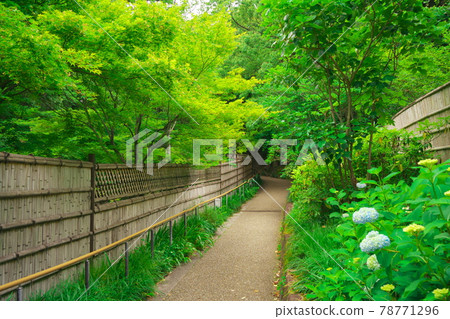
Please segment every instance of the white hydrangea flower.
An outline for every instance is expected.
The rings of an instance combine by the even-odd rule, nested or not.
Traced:
[[[373,254],[368,258],[366,263],[368,268],[373,271],[377,270],[381,268],[381,265],[379,263],[375,254]]]
[[[363,224],[377,220],[377,219],[379,215],[375,208],[374,208],[365,207],[361,208],[353,214],[353,221],[358,224]]]
[[[365,252],[369,253],[382,248],[386,247],[390,245],[390,239],[385,235],[381,234],[380,235],[378,231],[370,231],[366,236],[360,244],[360,247],[363,252]]]

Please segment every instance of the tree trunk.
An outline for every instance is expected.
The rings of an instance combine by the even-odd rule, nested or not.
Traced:
[[[348,159],[349,173],[350,174],[349,176],[350,182],[353,187],[356,188],[356,179],[353,168],[353,160],[352,162],[353,154],[353,145],[352,143],[349,147],[350,157],[349,161]]]
[[[373,136],[373,131],[371,130],[369,141],[368,152],[368,156],[367,171],[371,169],[372,155]],[[371,175],[368,171],[365,179],[370,180],[371,176]]]
[[[345,183],[343,174],[342,169],[341,163],[340,165],[338,162],[338,169],[341,183],[340,187],[342,187],[344,184]]]
[[[333,188],[336,188],[334,181],[334,179],[329,167],[328,164],[325,164],[327,168],[327,171],[329,176],[330,182]]]
[[[351,121],[353,117],[353,105],[351,91],[351,83],[347,81],[346,85],[347,105],[346,127],[347,125],[346,134],[347,138],[350,140],[351,135],[352,131],[351,126]],[[356,188],[356,178],[355,178],[352,164],[353,152],[352,154],[353,144],[349,144],[347,148],[349,152],[349,159],[346,160],[347,162],[348,169],[350,182],[353,187]]]

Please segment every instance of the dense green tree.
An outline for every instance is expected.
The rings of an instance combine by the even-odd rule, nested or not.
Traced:
[[[221,74],[224,75],[236,68],[243,68],[242,76],[247,79],[254,77],[259,79],[263,79],[268,69],[275,66],[278,62],[280,54],[272,47],[273,40],[263,35],[266,28],[262,25],[262,21],[260,0],[242,0],[231,2],[227,0],[212,1],[212,4],[217,11],[225,9],[231,20],[233,27],[236,29],[238,46],[228,58],[221,68]]]
[[[190,19],[183,18],[183,7],[166,5],[160,2],[134,1],[80,1],[83,10],[74,11],[49,6],[38,15],[26,15],[14,6],[0,5],[1,37],[0,59],[2,64],[0,141],[2,150],[17,152],[31,152],[37,155],[85,158],[88,152],[97,153],[100,161],[124,161],[125,141],[145,128],[170,136],[175,161],[186,161],[192,152],[192,138],[237,138],[243,135],[246,121],[259,107],[256,103],[247,101],[241,91],[249,91],[257,82],[243,79],[240,71],[230,72],[223,80],[216,70],[236,47],[235,32],[227,15],[222,11],[197,15]]]
[[[394,107],[390,96],[386,93],[396,75],[399,57],[410,55],[422,49],[424,43],[437,35],[445,23],[424,11],[421,1],[378,1],[374,3],[366,1],[330,1],[326,0],[310,1],[296,0],[292,1],[278,0],[264,0],[266,23],[270,33],[278,37],[278,44],[290,66],[298,75],[291,85],[298,93],[306,96],[314,94],[327,104],[317,103],[314,110],[321,118],[323,130],[327,129],[331,138],[326,141],[328,146],[327,150],[332,159],[342,164],[350,183],[355,184],[356,180],[352,165],[352,158],[359,136],[372,133],[377,124],[387,123]]]
[[[450,80],[450,66],[448,62],[450,59],[450,31],[447,25],[442,28],[441,37],[439,41],[430,41],[423,46],[421,51],[406,57],[400,58],[398,64],[398,72],[388,93],[396,103],[393,112],[395,112],[422,96],[436,88],[446,83]],[[429,9],[429,13],[437,16],[439,20],[448,21],[449,13],[446,7]]]

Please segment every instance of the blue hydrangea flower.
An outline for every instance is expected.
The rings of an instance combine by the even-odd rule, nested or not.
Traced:
[[[382,248],[386,247],[390,245],[390,239],[385,235],[381,234],[380,235],[378,231],[370,231],[366,236],[360,244],[360,247],[363,252],[369,253]]]
[[[372,222],[376,220],[379,216],[379,215],[375,208],[363,207],[356,211],[353,215],[353,221],[358,224],[364,224],[368,222]]]

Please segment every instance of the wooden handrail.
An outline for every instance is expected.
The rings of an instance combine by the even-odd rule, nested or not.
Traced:
[[[165,219],[137,232],[101,248],[71,260],[30,275],[5,284],[0,286],[0,292],[13,288],[40,278],[63,269],[74,265],[84,261],[92,257],[116,247],[154,228],[156,228],[189,212],[192,211],[198,207],[210,202],[218,198],[220,198],[237,189],[251,180],[249,179],[241,184],[226,192],[195,205],[192,207],[182,211],[175,215]]]

